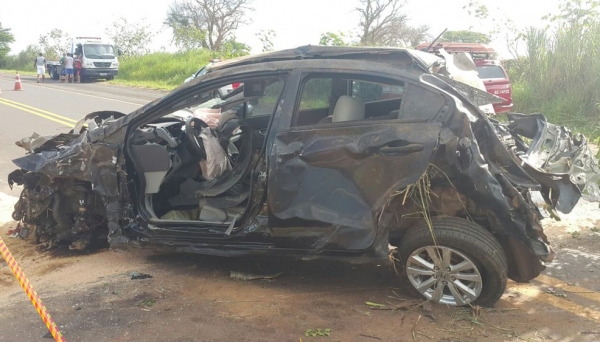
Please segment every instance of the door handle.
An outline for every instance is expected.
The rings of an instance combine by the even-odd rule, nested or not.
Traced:
[[[423,150],[424,148],[425,147],[421,144],[407,144],[409,145],[399,146],[384,146],[380,148],[379,149],[380,152],[386,154],[402,154],[418,152]]]

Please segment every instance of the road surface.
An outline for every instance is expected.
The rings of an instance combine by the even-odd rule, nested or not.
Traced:
[[[128,113],[153,100],[165,94],[161,91],[144,90],[98,83],[68,84],[56,82],[47,78],[45,83],[36,83],[34,77],[21,77],[24,91],[12,91],[15,82],[13,74],[1,74],[0,79],[0,108],[2,133],[0,137],[0,192],[9,193],[10,190],[5,182],[7,173],[13,170],[12,159],[23,155],[24,150],[14,144],[15,142],[36,132],[41,135],[50,135],[68,131],[78,119],[89,113],[100,110],[113,110]]]
[[[31,240],[9,238],[6,232],[17,224],[10,221],[11,208],[21,189],[10,190],[6,184],[6,175],[15,168],[10,161],[25,154],[14,142],[35,132],[44,135],[66,132],[81,116],[97,110],[115,110],[127,113],[150,101],[162,96],[163,92],[112,86],[103,83],[79,84],[60,84],[53,81],[38,85],[33,78],[23,78],[23,92],[12,91],[14,83],[13,75],[0,75],[0,116],[2,120],[0,140],[0,234],[45,302],[54,319],[63,330],[68,341],[431,341],[600,341],[600,210],[597,203],[581,202],[572,214],[564,216],[562,222],[544,221],[545,229],[557,252],[557,258],[540,277],[530,284],[511,284],[495,309],[456,309],[426,304],[403,295],[393,271],[385,267],[354,266],[334,263],[248,258],[244,259],[162,254],[150,251],[134,250],[124,254],[106,250],[85,253],[37,250]],[[40,337],[46,333],[42,322],[6,266],[0,261],[0,341],[48,341]],[[229,271],[269,274],[283,272],[282,276],[266,281],[237,281],[229,279]],[[131,281],[128,275],[133,271],[148,273],[154,278]],[[331,329],[330,337],[310,337],[310,330]],[[368,301],[386,305],[379,310],[373,310],[364,304]]]

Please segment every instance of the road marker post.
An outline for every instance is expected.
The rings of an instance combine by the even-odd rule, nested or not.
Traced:
[[[56,342],[66,342],[59,329],[51,317],[43,303],[31,284],[30,284],[23,271],[14,258],[1,238],[0,239],[0,253],[8,265],[21,286],[46,325]]]
[[[23,90],[19,73],[17,72],[15,80],[14,91],[21,91]]]

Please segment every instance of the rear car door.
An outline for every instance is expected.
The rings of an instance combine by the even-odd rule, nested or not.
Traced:
[[[269,157],[268,196],[269,224],[275,237],[295,237],[285,240],[288,248],[356,251],[365,250],[372,246],[378,233],[378,218],[387,201],[394,192],[416,182],[426,169],[438,140],[442,119],[449,108],[444,96],[432,90],[398,79],[375,76],[364,73],[351,73],[311,70],[302,74],[299,92],[289,127],[277,131]]]

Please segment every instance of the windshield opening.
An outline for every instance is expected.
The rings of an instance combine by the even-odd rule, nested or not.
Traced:
[[[114,49],[112,45],[104,44],[85,44],[83,47],[85,57],[99,59],[111,59],[115,57]]]

